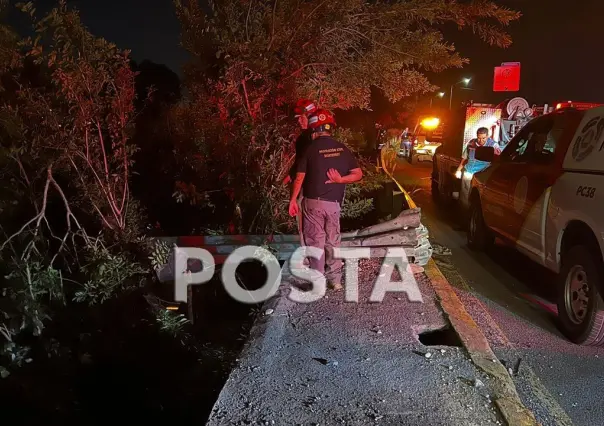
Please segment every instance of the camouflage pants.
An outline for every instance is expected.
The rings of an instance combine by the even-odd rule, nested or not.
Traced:
[[[342,273],[342,260],[334,258],[334,248],[339,247],[341,239],[340,228],[340,204],[336,202],[327,201],[304,198],[302,202],[303,229],[304,241],[306,246],[318,248],[324,250],[320,259],[309,257],[310,267],[324,274],[329,283],[341,283]]]

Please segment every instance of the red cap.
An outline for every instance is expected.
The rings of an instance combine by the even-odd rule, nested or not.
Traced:
[[[294,110],[296,117],[298,117],[304,114],[309,115],[313,114],[317,109],[316,105],[313,101],[306,99],[302,99],[297,102],[295,107]]]

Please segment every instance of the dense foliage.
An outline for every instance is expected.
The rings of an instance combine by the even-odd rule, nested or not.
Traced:
[[[343,109],[368,106],[372,86],[381,89],[392,103],[413,94],[424,93],[435,89],[423,73],[461,66],[466,62],[444,38],[440,30],[443,24],[454,24],[461,28],[469,28],[488,43],[505,47],[511,43],[510,37],[500,29],[519,17],[518,13],[497,5],[492,1],[418,0],[383,2],[369,2],[362,0],[312,1],[286,0],[222,0],[202,5],[196,0],[174,0],[182,26],[182,43],[195,58],[186,69],[186,84],[190,97],[179,112],[188,126],[187,138],[199,147],[198,170],[200,178],[190,182],[200,194],[227,187],[234,203],[233,214],[244,231],[266,233],[277,231],[291,224],[286,215],[287,188],[279,184],[287,169],[292,151],[292,137],[296,132],[288,106],[299,97],[317,99],[322,107]]]
[[[27,348],[17,345],[15,339],[21,333],[40,335],[53,311],[81,302],[100,304],[122,290],[138,287],[144,283],[149,268],[137,261],[143,216],[129,189],[134,148],[130,136],[134,107],[134,73],[131,69],[127,52],[120,51],[116,46],[92,35],[83,27],[77,15],[62,3],[41,19],[36,18],[33,3],[18,5],[32,20],[34,37],[18,38],[7,25],[1,27],[1,53],[11,61],[3,62],[2,91],[0,98],[0,172],[1,176],[0,229],[3,237],[0,246],[0,268],[4,277],[0,302],[0,325],[4,339],[0,348],[0,354],[16,365],[27,359]]]

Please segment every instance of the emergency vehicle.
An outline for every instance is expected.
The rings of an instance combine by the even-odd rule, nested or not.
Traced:
[[[423,114],[418,117],[415,127],[412,132],[403,139],[399,153],[399,157],[405,157],[409,163],[413,162],[414,156],[420,161],[426,160],[431,161],[435,155],[436,149],[440,146],[443,133],[444,123],[436,116],[429,114]]]
[[[440,147],[436,150],[433,160],[432,185],[432,194],[436,201],[446,204],[458,199],[463,210],[467,211],[469,207],[469,190],[472,174],[465,172],[460,179],[456,175],[456,171],[461,161],[462,154],[468,142],[475,138],[477,130],[482,127],[489,129],[489,136],[503,148],[525,124],[535,117],[556,110],[547,104],[541,107],[531,107],[525,99],[517,97],[503,102],[498,105],[471,102],[459,109],[451,111],[444,119],[446,123]]]
[[[479,147],[476,151],[476,160],[492,162],[485,170],[475,173],[472,178],[469,199],[468,244],[472,249],[485,250],[493,243],[496,237],[557,274],[557,299],[559,328],[567,338],[580,345],[604,346],[604,189],[604,106],[590,109],[562,108],[535,118],[521,128],[497,157],[492,147]]]

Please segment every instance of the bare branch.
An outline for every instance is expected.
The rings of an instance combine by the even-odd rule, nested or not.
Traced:
[[[266,51],[270,51],[271,48],[275,39],[275,16],[277,5],[277,1],[279,0],[274,0],[272,15],[272,23],[271,28],[272,26],[271,34],[271,38]]]
[[[250,39],[249,34],[249,29],[248,25],[249,23],[249,19],[253,3],[254,0],[249,0],[249,5],[246,18],[245,25],[246,39],[249,43]]]
[[[290,75],[283,79],[283,81],[284,81],[292,77],[297,75],[303,70],[306,68],[310,67],[319,66],[327,66],[331,65],[329,63],[319,62],[315,62],[313,63],[309,63],[304,65],[291,73]]]
[[[8,238],[0,247],[0,251],[4,250],[7,244],[25,231],[27,227],[36,221],[36,234],[41,221],[43,220],[47,203],[48,190],[51,182],[47,179],[46,183],[44,188],[43,195],[42,207],[39,213],[23,225],[20,230],[15,233]],[[48,172],[50,175],[50,167]]]
[[[294,40],[296,35],[298,32],[303,26],[308,19],[318,10],[326,4],[329,0],[325,0],[319,4],[305,17],[304,18],[300,24],[296,29],[292,35],[287,47],[287,50],[289,50],[291,46],[291,44]]]
[[[371,42],[372,43],[391,51],[400,55],[407,56],[419,60],[420,58],[416,56],[409,53],[400,51],[392,48],[392,47],[385,45],[375,40],[368,37],[362,33],[356,30],[349,28],[342,28],[339,30],[346,32],[356,34],[361,37]]]

